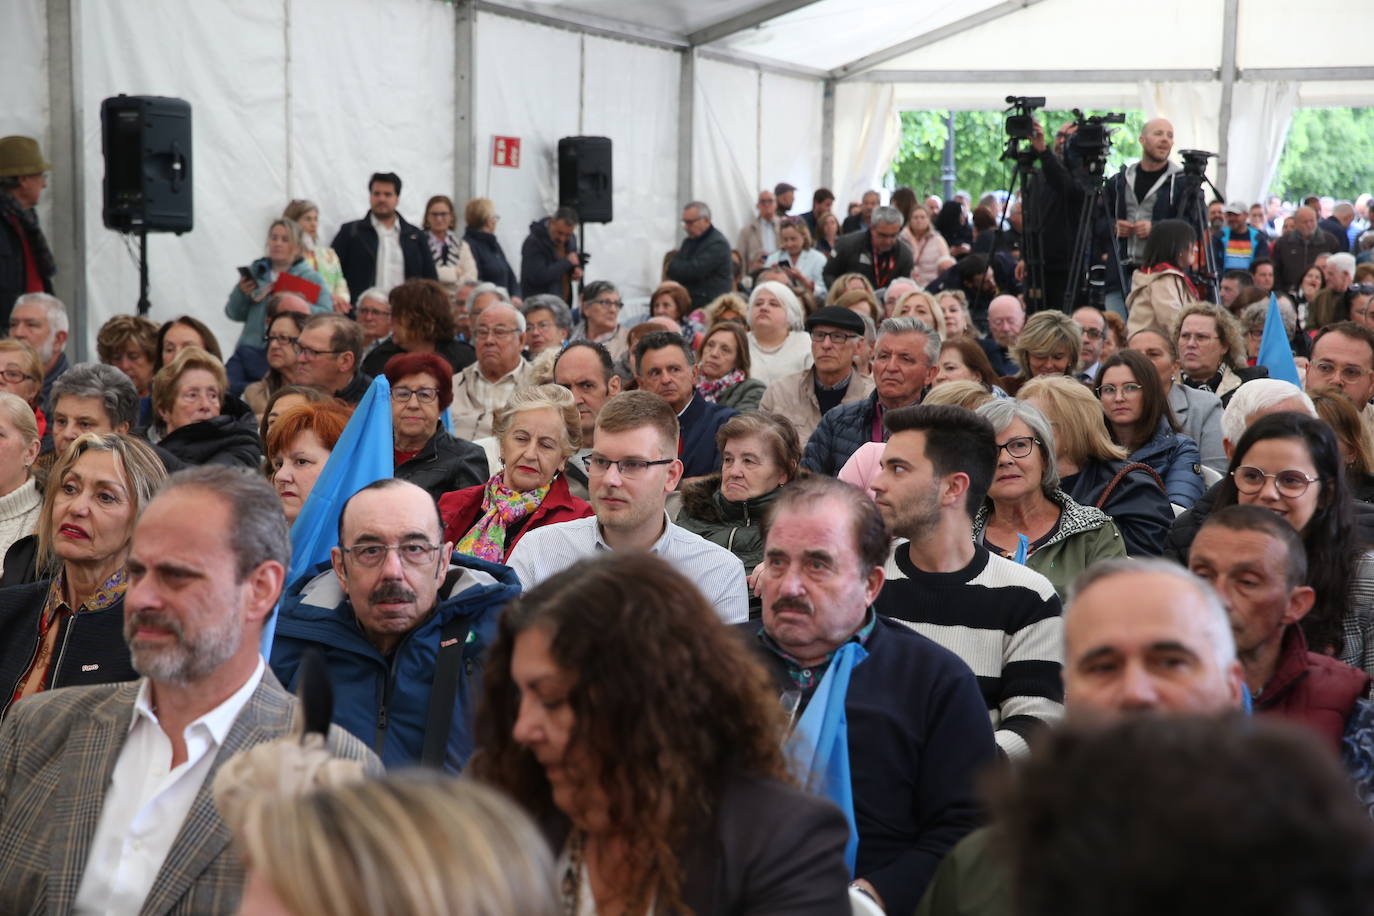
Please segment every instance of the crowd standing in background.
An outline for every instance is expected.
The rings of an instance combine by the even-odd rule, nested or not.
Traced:
[[[1374,883],[1374,200],[1214,201],[1205,227],[1185,213],[1172,124],[1158,117],[1142,129],[1142,158],[1111,178],[1088,227],[1102,286],[1067,275],[1075,222],[1072,124],[1030,142],[1045,178],[1038,229],[1018,196],[868,190],[850,203],[819,187],[803,213],[787,180],[760,190],[745,226],[717,226],[708,200],[683,203],[679,239],[647,301],[630,301],[581,251],[576,209],[533,215],[515,264],[496,239],[499,201],[408,193],[395,171],[370,176],[367,212],[325,240],[317,203],[289,200],[220,302],[183,301],[170,321],[118,314],[95,332],[97,362],[69,363],[70,306],[53,295],[54,255],[34,213],[51,167],[31,138],[0,138],[0,555],[0,911],[135,912],[407,913],[645,916],[650,913],[971,914],[1154,912],[1240,912],[1207,893],[1244,885],[1256,911],[1368,912]],[[384,473],[343,493],[332,482],[378,403]],[[287,580],[313,508],[328,507],[327,547]],[[1044,296],[1027,288],[1027,233],[1042,232]],[[218,308],[242,330],[223,346],[203,320]],[[1270,861],[1265,830],[1304,865]]]

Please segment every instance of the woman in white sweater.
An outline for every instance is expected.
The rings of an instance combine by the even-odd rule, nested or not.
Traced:
[[[812,365],[811,338],[803,329],[804,314],[799,301],[791,289],[777,281],[766,281],[755,286],[749,300],[749,341],[751,377],[769,383],[784,376],[807,369]]]
[[[18,396],[7,392],[0,392],[0,571],[3,571],[3,555],[15,541],[35,532],[41,508],[42,496],[31,473],[31,468],[39,453],[40,439],[34,411]]]

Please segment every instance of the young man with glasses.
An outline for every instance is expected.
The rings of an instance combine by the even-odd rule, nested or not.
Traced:
[[[543,527],[527,532],[507,558],[526,591],[583,558],[605,550],[647,550],[660,556],[693,581],[727,624],[748,619],[748,596],[742,562],[734,554],[672,523],[665,509],[668,495],[674,491],[684,471],[678,457],[679,424],[674,411],[663,398],[643,391],[630,391],[608,399],[597,416],[593,450],[587,460],[590,499],[595,516]]]
[[[872,393],[874,383],[871,377],[856,371],[855,360],[865,328],[862,318],[851,309],[829,305],[806,317],[804,327],[811,337],[812,367],[778,379],[769,384],[760,404],[760,409],[780,414],[793,423],[803,446],[829,410],[839,405],[864,400]]]
[[[504,302],[497,302],[485,307],[474,319],[472,336],[478,360],[453,376],[454,399],[449,411],[455,437],[471,440],[492,435],[492,422],[495,411],[505,405],[515,391],[531,383],[531,364],[522,357],[527,320],[514,306]]]
[[[294,346],[297,356],[297,383],[319,389],[350,405],[357,405],[373,380],[359,368],[363,344],[363,332],[358,323],[344,316],[330,313],[314,315],[306,321]]]
[[[321,651],[334,691],[334,721],[373,748],[387,767],[423,764],[459,772],[474,749],[472,731],[473,699],[481,672],[478,660],[495,636],[499,612],[520,590],[510,569],[455,553],[442,539],[442,525],[432,496],[413,483],[390,477],[368,485],[348,500],[339,516],[339,545],[331,551],[331,559],[284,596],[271,657],[273,671],[289,689],[294,687],[303,654],[312,647]]]
[[[1374,396],[1374,330],[1351,321],[1341,321],[1323,328],[1314,342],[1305,380],[1306,391],[1312,392],[1327,388],[1336,388],[1351,401],[1359,412],[1366,430],[1374,436],[1374,407],[1369,403]]]

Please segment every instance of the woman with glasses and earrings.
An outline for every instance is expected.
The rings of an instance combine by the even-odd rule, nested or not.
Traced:
[[[371,377],[383,374],[389,361],[400,353],[433,353],[445,360],[456,373],[475,362],[476,354],[472,344],[457,340],[450,298],[438,281],[421,278],[411,278],[389,292],[391,337],[374,348],[362,361],[362,372]]]
[[[296,347],[306,317],[294,312],[283,312],[275,316],[270,322],[265,340],[268,373],[261,379],[248,385],[243,392],[243,399],[260,421],[272,395],[282,387],[294,384],[299,355]]]
[[[43,366],[36,352],[25,342],[10,338],[0,340],[0,391],[12,393],[22,399],[34,413],[40,439],[46,434],[48,422],[41,406],[42,383],[44,375]]]
[[[192,346],[183,350],[153,377],[152,404],[156,419],[137,434],[171,453],[186,464],[218,464],[256,468],[262,456],[262,445],[257,433],[257,421],[251,409],[240,399],[229,393],[225,369],[218,360],[199,347]]]
[[[1211,511],[1234,504],[1255,505],[1275,511],[1299,533],[1306,551],[1308,575],[1304,584],[1315,589],[1315,605],[1300,624],[1311,651],[1327,654],[1368,672],[1374,671],[1374,556],[1357,526],[1357,516],[1334,431],[1320,419],[1295,412],[1270,413],[1251,424],[1236,444],[1226,478],[1219,485]],[[1202,521],[1196,509],[1176,519],[1169,543],[1174,558],[1186,563],[1191,541]]]
[[[444,494],[482,484],[488,477],[488,459],[482,447],[450,435],[441,422],[441,416],[453,401],[452,370],[441,357],[433,353],[394,355],[385,367],[385,375],[390,385],[395,476],[415,484],[428,492],[437,502]]]
[[[266,439],[267,460],[272,484],[279,496],[288,525],[294,523],[352,415],[352,409],[336,400],[329,400],[295,407],[283,412],[269,428]]]
[[[267,236],[266,255],[241,268],[239,281],[230,294],[224,309],[225,315],[232,320],[242,322],[244,326],[236,345],[258,347],[265,334],[266,302],[272,293],[279,291],[296,292],[312,304],[312,312],[333,312],[333,297],[324,279],[304,258],[301,227],[293,220],[283,217],[272,221]]]
[[[548,384],[518,390],[493,418],[493,435],[498,439],[501,470],[484,483],[445,494],[438,500],[447,542],[453,542],[455,552],[502,564],[523,534],[538,527],[592,516],[591,504],[572,495],[562,471],[568,458],[581,447],[581,419],[571,393],[561,386]]]
[[[500,218],[496,211],[494,202],[486,198],[474,198],[468,202],[465,208],[465,229],[463,239],[469,247],[476,265],[477,279],[481,282],[490,282],[506,289],[511,297],[520,297],[520,288],[517,275],[511,267],[497,238],[494,233]]]
[[[1099,560],[1126,555],[1124,540],[1111,518],[1097,508],[1080,505],[1062,490],[1056,457],[1056,440],[1050,423],[1037,408],[1023,401],[1004,399],[983,404],[976,412],[992,422],[998,447],[997,461],[988,496],[975,517],[973,535],[976,542],[1005,557],[1020,562],[1050,579],[1063,602],[1072,582],[1081,572]]]
[[[1128,453],[1127,461],[1143,463],[1152,468],[1164,482],[1171,503],[1183,509],[1189,509],[1204,491],[1199,451],[1196,442],[1180,433],[1154,366],[1144,354],[1128,349],[1112,356],[1102,364],[1095,381],[1097,391],[1112,439]]]
[[[630,344],[628,338],[629,330],[618,322],[624,302],[617,287],[608,281],[594,281],[584,285],[581,298],[581,321],[573,330],[570,340],[586,340],[599,343],[606,347],[613,360],[619,362],[627,358]]]
[[[739,323],[727,322],[712,327],[703,338],[697,368],[696,392],[705,400],[743,412],[757,409],[767,386],[761,380],[750,377],[750,353],[747,330]]]

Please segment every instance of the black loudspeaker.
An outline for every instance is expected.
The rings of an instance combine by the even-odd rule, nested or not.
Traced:
[[[576,209],[582,223],[608,223],[612,221],[612,144],[610,138],[582,136],[560,138],[558,146],[559,178],[559,205]]]
[[[192,132],[190,104],[182,99],[152,96],[120,96],[103,100],[101,108],[102,148],[105,164],[102,216],[105,227],[122,232],[187,232],[193,228],[192,174]]]

